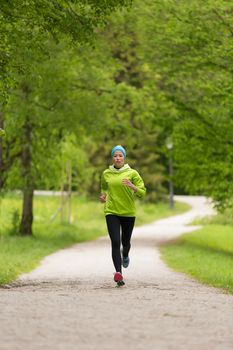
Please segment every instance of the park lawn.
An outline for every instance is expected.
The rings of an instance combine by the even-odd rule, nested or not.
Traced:
[[[49,223],[50,219],[60,205],[60,197],[36,196],[34,202],[34,222],[33,229],[34,233],[32,237],[21,237],[14,234],[18,225],[21,211],[21,194],[9,194],[0,200],[0,286],[9,283],[16,279],[21,273],[30,271],[37,266],[43,257],[56,251],[76,243],[94,239],[107,234],[102,204],[84,197],[74,196],[72,200],[72,224],[65,223],[61,223],[60,212],[53,222]],[[186,211],[190,207],[186,204],[177,202],[173,210],[169,209],[167,203],[151,204],[142,201],[137,203],[137,218],[136,225],[140,225],[154,221],[158,219]]]
[[[212,286],[221,288],[233,294],[233,226],[229,225],[209,224],[198,230],[191,233],[185,234],[175,241],[167,245],[161,247],[161,251],[162,257],[169,266],[177,271],[187,273],[201,282]]]

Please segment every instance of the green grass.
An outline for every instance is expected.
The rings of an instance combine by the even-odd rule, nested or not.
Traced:
[[[169,266],[178,271],[186,273],[192,276],[201,282],[216,287],[221,288],[233,294],[233,227],[229,225],[221,225],[213,223],[215,224],[208,224],[201,229],[188,234],[183,235],[180,239],[168,245],[161,247],[162,256]],[[214,218],[212,219],[215,221],[218,219]]]
[[[22,200],[20,194],[8,194],[1,199],[0,204],[0,285],[6,284],[16,279],[19,274],[23,272],[28,272],[37,266],[43,257],[57,250],[79,242],[90,240],[107,234],[102,204],[97,201],[89,200],[83,197],[74,196],[72,200],[72,210],[73,216],[72,224],[65,223],[61,223],[61,217],[60,212],[52,223],[49,223],[51,217],[60,206],[60,197],[35,197],[34,206],[34,222],[33,229],[34,233],[33,237],[22,237],[15,235],[21,213],[21,208]],[[166,203],[152,204],[147,204],[143,202],[137,202],[137,216],[136,225],[140,225],[154,221],[158,219],[186,211],[189,207],[185,204],[181,203],[176,203],[175,208],[171,211]]]

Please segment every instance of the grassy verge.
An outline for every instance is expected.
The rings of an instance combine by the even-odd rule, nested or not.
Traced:
[[[20,273],[29,271],[36,267],[43,257],[57,250],[71,245],[75,243],[93,239],[106,234],[106,227],[102,205],[96,201],[92,201],[82,197],[74,197],[72,201],[72,214],[73,212],[72,224],[61,223],[61,217],[60,213],[56,216],[55,220],[49,223],[50,219],[60,206],[60,201],[59,197],[36,197],[34,204],[34,233],[33,237],[21,237],[15,235],[21,213],[21,195],[6,195],[0,203],[0,286],[15,280]],[[161,203],[154,205],[137,202],[137,226],[154,221],[160,218],[165,217],[186,211],[189,207],[185,204],[181,203],[176,203],[175,208],[171,211],[166,203]]]
[[[197,279],[199,281],[215,287],[221,288],[233,294],[233,229],[232,225],[225,225],[217,223],[220,217],[215,218],[206,220],[204,221],[209,223],[205,225],[202,229],[196,231],[182,236],[174,242],[165,246],[161,247],[162,256],[169,266],[178,271],[186,273]],[[221,223],[223,218],[221,214]]]

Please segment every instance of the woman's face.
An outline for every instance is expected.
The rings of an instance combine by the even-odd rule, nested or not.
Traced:
[[[115,167],[117,168],[121,168],[124,164],[124,156],[122,152],[120,151],[116,151],[113,156],[113,162]]]

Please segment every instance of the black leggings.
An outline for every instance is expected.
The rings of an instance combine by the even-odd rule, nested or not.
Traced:
[[[124,257],[127,257],[131,246],[130,242],[132,233],[134,226],[135,221],[135,217],[125,217],[114,215],[107,215],[106,220],[108,231],[111,240],[112,250],[112,257],[115,269],[118,272],[122,272],[121,263],[121,254],[120,250],[121,246],[122,241],[123,250],[122,252]]]

